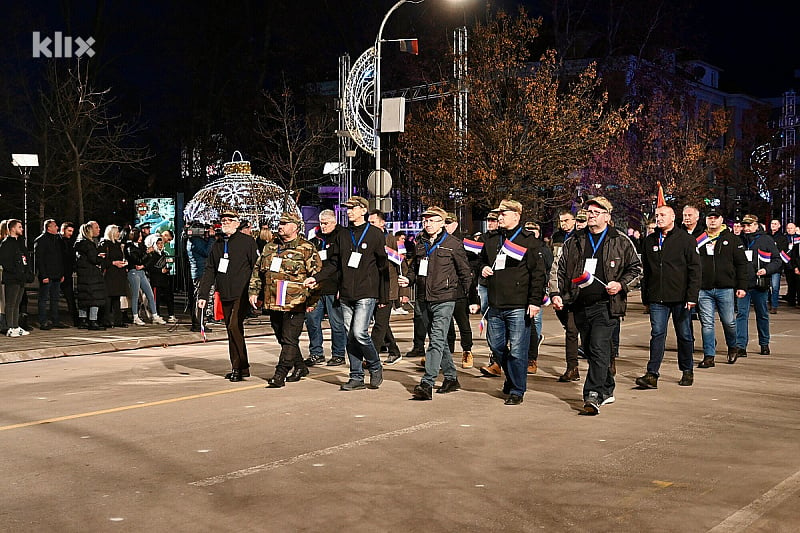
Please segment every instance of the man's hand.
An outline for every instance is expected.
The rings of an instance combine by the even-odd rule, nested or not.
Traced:
[[[481,273],[482,277],[486,278],[493,275],[493,271],[491,267],[487,266],[486,266],[482,269]]]
[[[756,275],[761,276],[766,275],[766,269],[762,268],[756,271]]]
[[[258,299],[258,295],[250,295],[249,298],[250,305],[255,309],[258,309],[257,304]]]
[[[471,304],[469,307],[469,312],[472,314],[477,314],[480,310],[480,305],[476,304]]]
[[[408,287],[409,283],[409,279],[405,276],[399,275],[398,278],[398,285],[403,288]]]
[[[316,279],[313,277],[308,277],[303,281],[303,286],[309,288],[313,288],[317,283]]]
[[[198,309],[204,309],[206,306],[207,301],[204,299],[198,299],[197,301],[197,305]]]
[[[746,294],[746,291],[741,289],[737,289],[739,290],[736,290],[735,295],[737,298],[744,298]]]
[[[534,318],[540,311],[540,307],[533,305],[528,305],[527,311],[530,318]]]
[[[559,311],[563,309],[564,307],[562,298],[559,296],[553,296],[551,300],[553,306],[555,310]]]
[[[400,302],[403,304],[407,304],[410,302],[410,298],[407,296],[403,296],[400,298]]]
[[[43,279],[42,279],[41,283],[44,284],[50,283],[49,282],[49,278],[45,278]]]
[[[607,286],[606,290],[609,295],[614,295],[622,291],[622,286],[619,282],[615,281],[612,281],[607,284]]]
[[[694,302],[687,302],[685,307],[687,308],[685,309],[693,309],[696,305],[696,303]]]

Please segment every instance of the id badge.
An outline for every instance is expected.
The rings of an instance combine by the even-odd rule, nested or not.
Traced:
[[[270,266],[270,271],[273,272],[279,272],[281,267],[282,262],[282,258],[278,257],[273,257]]]
[[[499,254],[496,258],[495,262],[495,266],[493,270],[497,271],[500,270],[504,270],[506,267],[506,260],[507,256],[504,254]]]
[[[427,276],[429,260],[427,258],[420,260],[418,271],[418,275],[421,276]]]
[[[228,268],[229,263],[229,259],[225,258],[221,258],[219,262],[218,268],[218,272],[222,273],[226,273]]]
[[[712,256],[714,255],[714,243],[707,243],[705,246],[707,255]]]
[[[323,249],[318,251],[318,254],[321,260],[323,261],[327,260],[327,249]]]
[[[751,262],[752,262],[753,256],[753,251],[751,250],[745,250],[745,254],[748,261]]]
[[[361,260],[362,254],[358,252],[352,252],[349,258],[347,266],[351,268],[358,268]]]
[[[585,261],[584,270],[589,273],[593,275],[595,274],[598,260],[597,258],[587,258]]]

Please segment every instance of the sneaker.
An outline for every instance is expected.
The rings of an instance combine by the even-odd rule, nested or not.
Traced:
[[[345,364],[345,358],[340,356],[334,356],[327,362],[327,366],[340,366]]]
[[[30,334],[30,331],[27,330],[21,327],[16,329],[18,330],[20,336],[26,336]]]
[[[403,358],[402,354],[397,353],[399,354],[393,354],[389,355],[385,361],[385,364],[390,365],[396,364],[397,363],[403,359]]]
[[[8,337],[17,337],[21,336],[20,331],[19,333],[20,328],[9,328],[6,333],[7,338]]]
[[[403,315],[407,315],[410,313],[402,307],[400,307],[395,309],[395,310],[397,313],[395,314]]]
[[[406,353],[405,357],[414,359],[412,358],[420,357],[424,356],[424,350],[415,348],[410,351]]]
[[[535,360],[529,360],[527,370],[527,374],[535,374],[538,370],[538,362]]]
[[[401,313],[399,308],[393,308],[390,313],[392,315],[399,315],[404,313]]]
[[[704,356],[703,360],[696,366],[699,368],[708,368],[715,367],[715,361],[713,356]]]
[[[168,323],[172,324],[177,323],[177,319],[174,315],[170,315],[167,320],[167,324]]]
[[[133,324],[139,326],[145,326],[145,323],[143,322],[139,316],[135,316],[133,320]]]
[[[637,386],[643,389],[657,389],[658,376],[649,372],[646,373],[646,374],[638,378],[636,378],[635,382]]]
[[[491,377],[502,377],[502,370],[499,364],[493,362],[492,364],[480,368],[481,373],[486,376]]]
[[[611,396],[609,396],[602,401],[600,405],[603,406],[612,404],[615,402],[615,398],[612,394]]]
[[[689,370],[690,371],[684,371],[680,380],[678,384],[681,386],[692,386],[693,384],[693,372]]]
[[[382,367],[379,366],[376,370],[370,370],[370,382],[368,388],[373,389],[378,389],[383,381]]]
[[[152,315],[152,320],[153,324],[157,324],[162,325],[166,324],[166,321],[161,317],[157,314],[153,314],[155,315]]]
[[[466,369],[473,368],[474,364],[474,360],[472,352],[468,350],[464,350],[462,354],[462,368]]]
[[[599,410],[600,405],[599,398],[597,392],[592,391],[588,393],[588,394],[584,401],[584,414],[593,416],[599,414],[600,408]]]
[[[360,380],[350,379],[345,383],[340,386],[340,390],[345,391],[350,391],[364,389],[366,388],[364,381]]]
[[[310,367],[315,365],[324,363],[325,359],[324,355],[319,354],[321,355],[312,355],[304,361],[305,365]]]

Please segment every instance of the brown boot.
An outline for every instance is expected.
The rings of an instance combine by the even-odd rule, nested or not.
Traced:
[[[538,362],[535,360],[529,360],[527,372],[527,374],[535,374],[538,370]]]
[[[462,368],[466,369],[473,368],[474,363],[472,351],[463,351],[462,356]]]
[[[486,366],[480,368],[481,373],[486,376],[491,377],[502,377],[502,369],[498,363],[494,362],[490,365]]]
[[[558,382],[564,382],[579,381],[580,379],[579,371],[577,366],[573,367],[568,367],[566,371],[559,377]]]

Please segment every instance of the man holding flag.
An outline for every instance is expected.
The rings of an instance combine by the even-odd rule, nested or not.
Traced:
[[[304,286],[304,280],[322,270],[322,261],[314,245],[303,237],[300,231],[301,219],[295,212],[284,212],[279,219],[277,236],[265,245],[252,272],[249,290],[249,301],[255,309],[262,287],[264,296],[264,306],[269,310],[270,322],[281,348],[279,360],[273,377],[268,380],[268,388],[279,388],[284,386],[286,381],[297,382],[309,373],[307,366],[302,357],[299,345],[299,338],[303,328],[307,308],[313,308],[319,297],[319,289],[310,290]],[[294,371],[288,375],[294,366]]]
[[[520,405],[526,390],[531,321],[540,310],[545,293],[545,267],[540,242],[531,231],[525,230],[521,223],[522,205],[514,200],[503,200],[497,209],[499,225],[499,231],[487,235],[481,253],[481,274],[487,281],[489,305],[487,312],[487,339],[495,362],[500,364],[507,377],[502,390],[508,394],[505,405]]]
[[[551,298],[555,309],[560,311],[567,305],[574,314],[575,323],[584,341],[585,355],[590,365],[583,391],[585,415],[599,415],[600,406],[614,403],[615,378],[611,369],[611,338],[621,318],[625,315],[627,304],[627,295],[641,276],[642,266],[635,249],[629,238],[609,225],[613,205],[605,197],[596,197],[587,201],[588,226],[586,230],[580,230],[564,242],[557,266],[557,284],[551,284]]]
[[[386,221],[385,215],[381,210],[375,209],[369,212],[368,222],[380,230],[384,235],[389,275],[389,304],[377,304],[374,311],[374,323],[371,333],[372,342],[379,353],[384,344],[388,350],[388,356],[385,363],[390,365],[398,362],[403,358],[397,344],[390,325],[391,312],[394,307],[394,303],[400,299],[399,292],[398,279],[402,263],[402,259],[398,251],[397,240],[394,235],[385,231]]]

